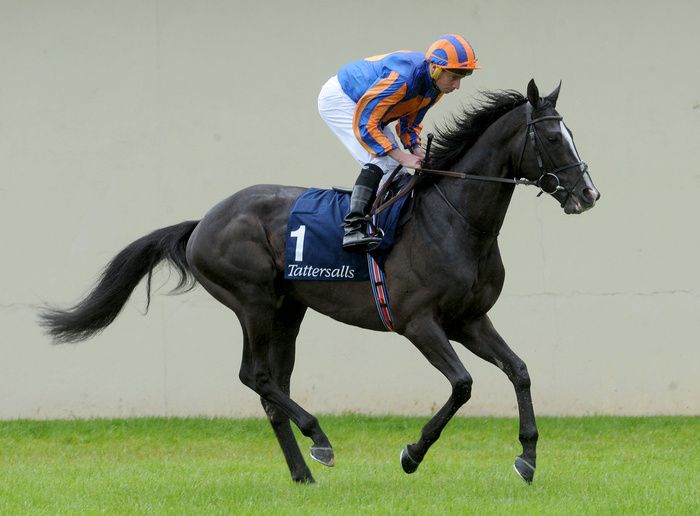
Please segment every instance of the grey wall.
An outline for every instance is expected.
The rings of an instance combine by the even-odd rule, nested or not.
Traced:
[[[2,233],[0,312],[0,418],[146,415],[262,415],[256,396],[237,381],[242,332],[234,316],[200,289],[180,297],[162,296],[173,283],[165,270],[154,278],[158,289],[146,318],[144,289],[140,286],[116,323],[95,339],[78,345],[52,346],[36,325],[35,306],[43,302],[72,303],[88,290],[101,267],[125,245],[154,229],[200,216],[229,193],[258,182],[321,186],[351,183],[357,171],[354,163],[316,115],[316,95],[322,83],[348,60],[397,49],[423,50],[442,32],[462,32],[474,45],[483,69],[428,114],[427,130],[481,90],[513,88],[522,91],[532,76],[546,93],[563,80],[559,106],[603,196],[597,208],[581,217],[565,216],[556,203],[526,188],[517,191],[500,240],[508,275],[502,296],[491,315],[498,329],[530,367],[536,408],[539,414],[700,414],[700,294],[698,221],[700,108],[697,21],[700,17],[699,2],[508,1],[296,2],[189,1],[0,1],[0,221]],[[309,314],[300,335],[292,395],[311,412],[430,413],[450,395],[447,383],[404,338],[345,327],[316,314]],[[515,397],[504,375],[463,350],[457,350],[475,379],[472,399],[460,414],[515,414]]]

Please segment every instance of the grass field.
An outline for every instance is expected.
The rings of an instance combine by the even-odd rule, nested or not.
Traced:
[[[533,485],[528,486],[513,472],[512,461],[520,451],[517,439],[517,420],[497,418],[455,418],[414,475],[403,474],[398,461],[400,449],[416,438],[426,418],[346,416],[321,416],[321,423],[335,446],[337,467],[328,469],[308,459],[317,483],[311,486],[292,484],[284,460],[266,419],[151,419],[0,422],[0,514],[58,513],[265,514],[391,513],[444,514],[700,514],[700,417],[616,418],[539,418],[540,436],[538,468]],[[310,441],[301,437],[302,450],[307,454]]]

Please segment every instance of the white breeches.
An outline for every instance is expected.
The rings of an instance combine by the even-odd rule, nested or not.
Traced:
[[[384,179],[400,164],[388,155],[380,157],[375,156],[366,150],[358,140],[353,129],[353,121],[356,104],[342,89],[336,76],[332,76],[323,86],[318,97],[318,108],[321,117],[350,153],[360,165],[371,163],[380,167],[384,172]],[[393,123],[384,128],[383,132],[392,142],[396,142],[395,137],[392,131]]]

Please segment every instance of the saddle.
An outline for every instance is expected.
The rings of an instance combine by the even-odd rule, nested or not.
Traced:
[[[322,281],[367,281],[370,277],[366,255],[345,251],[341,246],[343,234],[342,222],[349,208],[351,189],[335,187],[329,190],[323,189],[308,189],[296,200],[289,213],[285,249],[285,279],[291,280]],[[382,187],[375,203],[380,209],[373,209],[374,214],[368,217],[368,223],[372,229],[383,233],[381,245],[370,253],[381,266],[393,246],[396,231],[406,219],[408,197],[406,188],[413,180],[411,174],[405,173],[399,175]],[[378,200],[385,200],[384,204]]]

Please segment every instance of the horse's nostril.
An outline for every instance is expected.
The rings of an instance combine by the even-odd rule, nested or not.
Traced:
[[[587,202],[591,204],[595,203],[600,197],[600,193],[597,191],[593,189],[589,188],[585,188],[582,193],[585,200]]]

